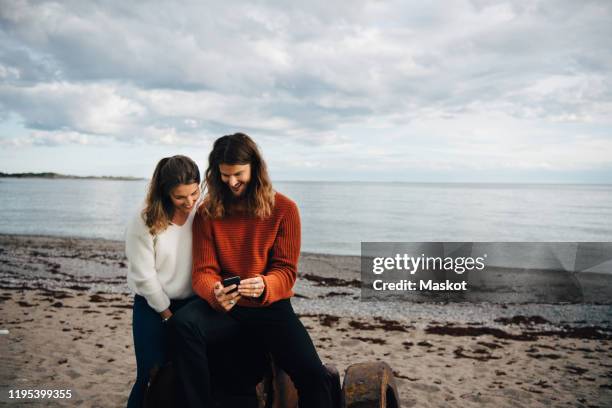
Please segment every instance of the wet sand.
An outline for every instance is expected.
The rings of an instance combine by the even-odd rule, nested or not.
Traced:
[[[363,303],[358,300],[359,258],[303,254],[300,263],[301,274],[293,303],[310,333],[324,362],[336,365],[342,374],[351,363],[380,360],[386,362],[394,369],[403,407],[475,406],[504,407],[604,407],[612,405],[612,329],[610,305],[523,305],[461,304]],[[135,373],[131,334],[131,297],[125,286],[125,263],[122,243],[113,241],[0,235],[0,329],[10,333],[0,335],[2,362],[0,369],[0,404],[17,407],[62,406],[124,407]],[[71,389],[71,400],[8,400],[8,389]]]

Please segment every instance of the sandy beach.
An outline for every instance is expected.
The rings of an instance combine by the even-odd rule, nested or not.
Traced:
[[[341,373],[352,363],[378,360],[387,362],[394,370],[403,407],[483,406],[488,407],[604,407],[612,405],[612,307],[608,304],[527,304],[423,304],[359,301],[359,258],[353,257],[303,254],[300,261],[300,275],[293,304],[309,331],[324,362],[336,365]],[[0,335],[0,347],[3,361],[0,371],[0,403],[13,407],[62,406],[123,407],[136,374],[131,335],[131,296],[125,284],[126,267],[122,242],[102,240],[0,235],[0,329],[9,333]],[[72,398],[67,400],[10,400],[8,390],[37,389],[71,390]],[[599,284],[609,287],[610,279],[602,278]]]

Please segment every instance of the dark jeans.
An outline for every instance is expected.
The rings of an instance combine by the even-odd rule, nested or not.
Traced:
[[[151,308],[144,297],[135,294],[133,309],[133,332],[134,348],[136,357],[137,373],[136,381],[131,391],[128,401],[127,408],[141,408],[143,401],[145,388],[149,380],[150,370],[156,366],[160,367],[168,361],[171,336],[169,332],[169,326],[162,321],[161,315]],[[171,300],[170,310],[175,314],[179,309],[195,299],[195,297],[182,300]]]
[[[187,407],[212,407],[211,373],[209,371],[210,347],[236,339],[240,341],[240,350],[256,354],[262,350],[269,352],[279,366],[288,373],[297,388],[300,408],[331,408],[330,389],[330,381],[327,373],[318,356],[310,337],[295,313],[288,299],[276,302],[266,307],[254,308],[235,306],[229,313],[221,313],[211,308],[205,300],[197,299],[183,308],[171,319],[177,333],[177,347],[176,364]],[[237,365],[228,373],[222,373],[220,377],[216,371],[212,376],[217,381],[230,384],[243,374],[243,367]]]

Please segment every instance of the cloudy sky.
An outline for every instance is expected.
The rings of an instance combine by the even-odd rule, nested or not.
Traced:
[[[610,182],[612,175],[612,3],[608,1],[411,1],[310,1],[306,2],[200,1],[187,2],[63,1],[56,2],[0,0],[0,172],[49,171],[82,175],[123,175],[148,177],[159,157],[180,153],[190,155],[203,167],[214,138],[238,131],[247,132],[259,143],[276,180],[500,181],[505,182]]]

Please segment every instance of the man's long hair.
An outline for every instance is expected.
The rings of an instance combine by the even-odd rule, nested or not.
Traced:
[[[195,162],[186,156],[177,155],[170,157],[164,158],[159,161],[155,169],[151,180],[149,184],[145,207],[142,212],[142,216],[151,234],[156,235],[164,231],[170,223],[174,214],[175,208],[170,197],[171,191],[176,187],[183,184],[200,184],[200,172]]]
[[[247,185],[244,198],[246,202],[246,208],[249,215],[260,218],[265,218],[271,215],[274,204],[274,193],[265,162],[255,142],[247,135],[243,133],[237,133],[224,136],[216,140],[209,156],[208,165],[205,174],[205,187],[207,191],[200,209],[205,216],[215,219],[221,218],[228,214],[230,204],[235,200],[228,186],[222,182],[219,164],[236,165],[250,164],[251,170],[251,179]]]

